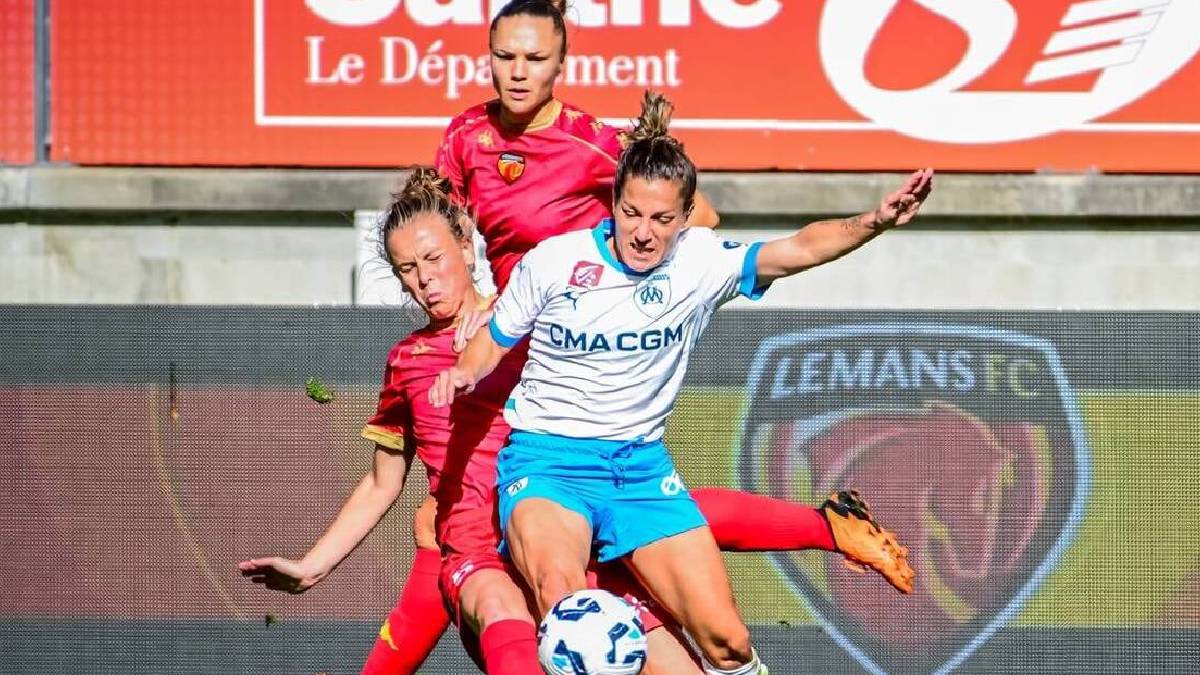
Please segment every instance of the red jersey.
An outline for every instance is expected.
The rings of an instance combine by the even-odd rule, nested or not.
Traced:
[[[503,290],[517,261],[542,240],[565,232],[589,228],[611,214],[612,189],[621,143],[620,131],[570,105],[555,101],[522,133],[513,135],[500,124],[498,100],[471,108],[453,119],[448,127],[435,161],[436,169],[451,182],[455,199],[468,208],[487,244],[486,253],[498,290]]]
[[[377,411],[362,430],[363,437],[395,450],[413,449],[427,469],[430,493],[438,502],[436,529],[439,542],[454,545],[456,524],[474,531],[481,506],[489,513],[494,505],[497,455],[511,431],[502,416],[503,407],[519,378],[524,359],[522,354],[507,355],[492,374],[482,380],[471,394],[457,397],[451,407],[434,408],[428,399],[428,390],[440,372],[453,366],[459,355],[453,351],[454,328],[431,330],[427,328],[416,331],[396,344],[389,354]]]

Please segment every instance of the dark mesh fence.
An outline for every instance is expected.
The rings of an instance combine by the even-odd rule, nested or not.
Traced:
[[[730,554],[726,562],[760,652],[775,673],[828,672],[1195,672],[1200,659],[1200,523],[1200,314],[1082,313],[909,313],[726,311],[718,314],[695,356],[668,438],[689,485],[726,485],[815,504],[830,490],[852,485],[866,494],[882,523],[898,531],[918,572],[917,593],[900,597],[876,577],[853,574],[831,553]],[[321,533],[370,462],[370,446],[357,433],[373,409],[386,352],[415,325],[396,310],[7,306],[0,313],[0,673],[354,673],[397,595],[413,554],[408,522],[423,485],[420,471],[381,527],[327,581],[300,597],[269,592],[238,577],[235,562],[267,553],[298,558]],[[472,673],[455,636],[447,636],[422,673]],[[304,381],[320,377],[336,395],[327,406],[304,397]]]

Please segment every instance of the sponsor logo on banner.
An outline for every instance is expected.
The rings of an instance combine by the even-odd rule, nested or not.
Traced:
[[[827,0],[821,21],[819,42],[822,61],[833,87],[854,109],[883,126],[923,140],[957,143],[991,143],[1032,138],[1079,127],[1143,97],[1188,64],[1200,49],[1200,3],[1190,0],[1030,1],[1012,0]],[[909,39],[921,29],[916,14],[925,13],[924,24],[942,22],[963,42],[961,57],[930,81],[897,89],[878,82],[899,77],[912,63],[896,61],[868,69],[870,53],[882,39]]]
[[[302,4],[280,0],[255,0],[256,122],[260,125],[302,126],[306,125],[438,127],[446,124],[447,102],[492,95],[490,61],[486,46],[486,27],[508,0],[307,0]],[[775,21],[784,8],[781,0],[663,0],[653,5],[640,0],[606,3],[584,0],[573,4],[566,15],[575,44],[575,30],[684,29],[703,22],[726,34],[758,28]],[[676,47],[651,44],[647,33],[616,46],[566,54],[561,81],[565,87],[677,90],[683,83],[681,52]],[[371,107],[361,91],[384,92],[413,88],[423,89],[430,94],[403,102],[407,113],[386,115]],[[317,100],[293,111],[287,93],[307,90],[342,90],[348,103],[344,106]],[[282,88],[278,106],[273,106],[272,87]]]
[[[702,169],[899,170],[931,165],[940,170],[1200,173],[1200,108],[1194,105],[1200,59],[1200,2],[1193,0],[680,0],[578,0],[567,11],[570,45],[554,93],[599,121],[623,128],[636,113],[643,90],[662,91],[677,107],[672,123]],[[79,113],[57,116],[50,160],[81,164],[387,166],[428,163],[452,118],[494,97],[487,26],[502,0],[248,0],[216,13],[177,3],[161,10],[155,26],[136,22],[140,0],[106,0],[104,13],[92,12],[89,3],[61,3],[52,20],[61,45],[50,73],[56,102]],[[130,44],[144,45],[119,60],[92,58],[108,34],[128,34]],[[131,69],[160,76],[136,78],[139,102],[117,117],[104,113],[122,102]],[[198,99],[207,101],[206,135],[180,133],[193,124]],[[468,142],[487,148],[501,139],[474,133]],[[204,40],[204,59],[192,59],[186,46]]]
[[[1089,452],[1075,398],[1053,345],[1036,337],[983,327],[933,324],[865,324],[830,327],[772,337],[760,344],[747,380],[748,409],[738,451],[739,480],[742,489],[815,504],[837,489],[860,489],[881,524],[896,531],[917,573],[915,594],[905,597],[878,580],[871,583],[843,567],[836,556],[789,553],[772,553],[772,560],[830,635],[869,672],[945,673],[962,663],[995,631],[1008,622],[1060,560],[1081,519],[1089,487]]]
[[[868,119],[797,119],[795,104],[735,115],[707,113],[693,106],[673,124],[680,129],[753,129],[853,131],[890,129],[923,140],[953,143],[992,143],[1033,138],[1067,130],[1078,130],[1152,92],[1193,60],[1200,48],[1200,2],[1186,0],[824,0],[816,10],[786,7],[778,0],[661,0],[656,11],[642,0],[602,3],[589,1],[574,4],[566,17],[586,47],[567,55],[560,84],[574,92],[577,88],[682,91],[684,83],[703,87],[704,57],[692,39],[671,31],[650,50],[640,31],[701,28],[707,41],[720,34],[734,40],[772,40],[783,30],[816,43],[822,73],[793,72],[797,87],[809,79],[827,81],[843,102]],[[484,0],[306,0],[303,10],[278,0],[256,0],[256,118],[259,124],[440,127],[462,107],[456,101],[492,97],[490,64],[481,33],[505,2]],[[404,114],[381,114],[375,96],[417,88],[428,93],[403,101]],[[331,103],[325,94],[301,110],[287,110],[303,92],[341,90],[345,105]],[[802,13],[820,13],[816,34]],[[273,106],[272,87],[279,88],[279,106]],[[1149,120],[1132,129],[1156,130]],[[592,36],[622,35],[589,43]]]

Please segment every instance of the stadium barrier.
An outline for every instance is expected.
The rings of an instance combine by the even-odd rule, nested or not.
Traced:
[[[760,650],[773,672],[1185,673],[1200,663],[1200,513],[1194,495],[1200,476],[1200,313],[738,311],[718,312],[695,355],[668,437],[687,485],[726,485],[815,504],[834,488],[856,486],[868,497],[881,522],[898,531],[918,572],[916,594],[900,597],[876,577],[851,574],[831,553],[729,554],[729,571]],[[0,533],[0,673],[355,673],[397,594],[412,553],[408,521],[425,479],[418,469],[400,505],[330,579],[301,597],[269,592],[238,577],[235,562],[263,554],[298,556],[319,535],[370,461],[370,445],[357,432],[373,409],[386,352],[415,325],[412,315],[390,308],[9,306],[0,308]],[[453,636],[445,638],[422,673],[463,673],[472,669]],[[323,406],[303,395],[309,376],[325,381],[335,398]]]

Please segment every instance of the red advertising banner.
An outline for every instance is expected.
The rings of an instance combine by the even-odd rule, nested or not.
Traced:
[[[35,125],[34,110],[34,67],[35,49],[34,45],[35,23],[34,0],[0,0],[0,164],[28,164],[33,162],[35,153],[34,146]]]
[[[635,115],[642,89],[664,91],[677,104],[675,127],[703,168],[875,170],[931,165],[943,170],[1200,172],[1200,2],[1182,0],[818,0],[572,0],[568,11],[570,48],[556,93],[601,117],[619,123]],[[81,163],[382,166],[430,161],[444,125],[458,112],[492,96],[486,26],[502,0],[223,0],[165,5],[145,0],[55,5],[53,34],[55,159]]]

